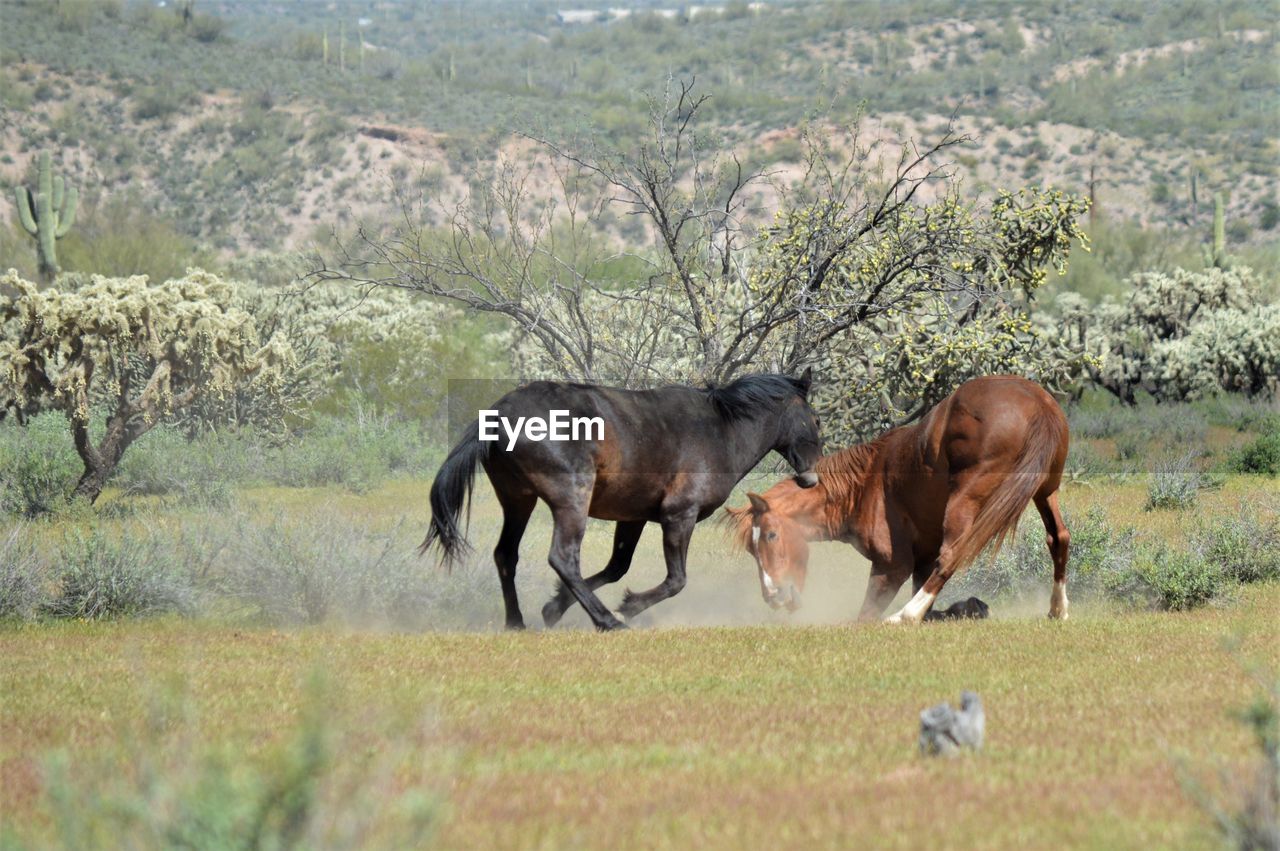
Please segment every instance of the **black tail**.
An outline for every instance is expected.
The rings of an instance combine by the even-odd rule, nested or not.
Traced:
[[[471,493],[477,464],[485,455],[489,444],[479,441],[478,423],[474,423],[452,449],[436,475],[430,491],[430,502],[432,514],[429,530],[418,552],[424,555],[435,543],[440,547],[445,565],[451,568],[454,562],[469,550],[464,533],[458,526],[465,502],[469,522]]]

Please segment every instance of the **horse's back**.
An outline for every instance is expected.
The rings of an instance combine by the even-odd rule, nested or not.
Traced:
[[[970,410],[979,411],[988,416],[1004,412],[1015,412],[1027,415],[1033,412],[1050,410],[1063,417],[1061,408],[1051,394],[1040,384],[1020,376],[1011,375],[977,377],[967,381],[954,391],[951,397],[956,403]]]
[[[490,453],[484,466],[492,479],[552,502],[562,497],[574,499],[580,485],[591,484],[590,515],[604,519],[658,519],[660,507],[675,482],[726,467],[724,439],[716,439],[720,431],[716,414],[697,389],[677,387],[637,390],[539,380],[509,392],[492,406],[503,417],[547,417],[552,410],[567,410],[569,418],[599,418],[602,422],[602,437],[555,441],[520,438],[509,449],[504,434],[502,450]]]
[[[1017,457],[1029,443],[1048,442],[1056,444],[1055,451],[1065,461],[1067,427],[1066,418],[1056,400],[1040,385],[1019,375],[980,376],[964,383],[929,412],[921,423],[921,451],[928,466],[945,468],[953,474],[968,468]]]

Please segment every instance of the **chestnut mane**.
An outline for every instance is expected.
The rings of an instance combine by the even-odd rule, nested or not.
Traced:
[[[789,506],[792,502],[801,499],[811,502],[815,496],[822,498],[824,513],[836,512],[841,516],[851,511],[869,470],[884,444],[885,435],[869,443],[855,445],[823,456],[814,467],[820,482],[810,491],[803,490],[791,479],[786,479],[774,485],[762,495],[775,507]],[[726,508],[720,519],[735,550],[748,551],[752,528],[752,509],[749,505],[739,508]]]

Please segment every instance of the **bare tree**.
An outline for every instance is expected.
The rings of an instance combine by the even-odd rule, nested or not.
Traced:
[[[970,140],[949,127],[937,141],[919,145],[866,133],[863,121],[832,131],[812,122],[802,130],[802,160],[791,169],[752,167],[737,151],[697,129],[707,99],[690,84],[671,84],[649,103],[649,134],[633,151],[605,147],[597,137],[560,142],[541,132],[524,136],[543,157],[517,165],[500,160],[444,218],[444,228],[427,226],[429,203],[401,201],[402,216],[387,230],[360,229],[329,258],[318,261],[314,277],[409,289],[510,318],[536,345],[536,369],[571,378],[629,383],[683,379],[725,381],[749,369],[795,370],[807,364],[843,369],[870,335],[929,347],[940,334],[991,318],[1043,281],[1045,265],[1063,265],[1084,203],[1059,193],[1003,194],[983,212],[961,199],[947,154]],[[639,219],[652,247],[632,253],[610,248],[600,222],[617,212]],[[621,257],[639,272],[622,287],[604,272]],[[858,371],[865,383],[886,369],[884,358],[867,356]],[[914,411],[892,402],[896,418]]]

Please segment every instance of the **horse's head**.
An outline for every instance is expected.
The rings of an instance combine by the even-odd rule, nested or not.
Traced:
[[[740,509],[726,509],[736,529],[738,541],[756,560],[762,595],[766,603],[774,608],[784,608],[793,611],[799,608],[806,577],[809,553],[808,534],[803,525],[782,511],[775,510],[765,498],[755,493],[749,493],[750,506]]]
[[[818,478],[815,468],[818,461],[822,456],[822,442],[819,429],[819,421],[808,401],[808,396],[812,383],[812,371],[810,367],[799,379],[794,380],[799,393],[785,406],[779,419],[779,433],[774,449],[780,453],[797,474],[795,480],[801,487],[808,488],[817,484]]]
[[[763,439],[763,451],[776,451],[790,464],[797,474],[795,480],[802,487],[812,487],[819,481],[815,466],[823,454],[818,420],[807,399],[812,383],[812,369],[807,369],[799,379],[777,374],[764,374],[744,376],[727,385],[708,388],[705,392],[722,417],[729,422],[750,422],[756,438]]]

